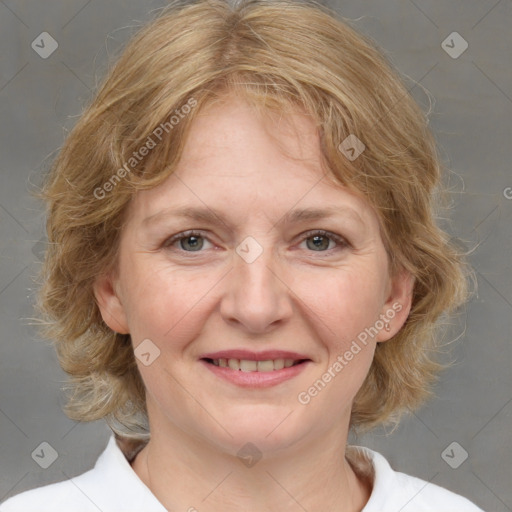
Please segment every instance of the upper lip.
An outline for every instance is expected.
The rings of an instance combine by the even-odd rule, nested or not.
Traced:
[[[295,352],[278,350],[267,350],[260,352],[254,352],[244,349],[235,349],[231,350],[225,350],[204,354],[199,358],[204,359],[230,359],[249,360],[260,361],[282,359],[291,359],[295,361],[300,360],[310,360],[307,356]]]

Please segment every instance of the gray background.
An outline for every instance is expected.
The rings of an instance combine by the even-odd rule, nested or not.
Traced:
[[[331,5],[379,44],[398,69],[410,79],[411,93],[426,110],[430,106],[424,87],[433,99],[431,121],[443,158],[450,171],[446,178],[455,195],[449,230],[460,246],[472,250],[470,258],[478,279],[478,291],[459,320],[452,321],[451,338],[460,338],[451,345],[455,365],[442,376],[436,388],[437,397],[401,424],[392,434],[381,429],[351,441],[381,451],[396,469],[436,483],[464,495],[488,511],[512,511],[512,425],[511,338],[512,298],[511,243],[512,190],[511,153],[512,86],[511,65],[512,35],[512,0],[426,0],[347,1],[332,0]],[[150,10],[166,4],[162,1],[83,0],[1,0],[0,5],[0,101],[2,121],[0,129],[0,369],[0,501],[24,490],[69,478],[91,468],[104,447],[111,432],[103,422],[84,424],[72,422],[61,411],[63,399],[58,390],[66,377],[57,364],[52,345],[39,339],[29,321],[35,284],[33,280],[44,244],[44,217],[39,204],[30,195],[76,119],[106,67],[109,58],[151,14]],[[45,440],[58,452],[58,459],[47,469],[40,468],[30,454]],[[30,45],[44,31],[49,32],[59,45],[51,56],[43,60]],[[454,60],[440,45],[455,30],[468,42],[469,48]],[[455,440],[469,455],[457,469],[450,467],[440,455]],[[449,453],[453,465],[463,453],[458,446]]]

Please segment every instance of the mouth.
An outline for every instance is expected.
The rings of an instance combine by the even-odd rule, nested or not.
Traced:
[[[297,376],[305,370],[313,361],[301,354],[289,352],[270,350],[258,353],[245,350],[226,350],[203,355],[199,361],[216,377],[235,385],[246,388],[265,388],[278,385]]]
[[[309,361],[309,359],[300,359],[282,358],[262,360],[239,359],[233,358],[219,358],[215,359],[211,358],[203,358],[202,360],[209,364],[219,367],[226,368],[237,371],[248,372],[273,372],[299,365]]]

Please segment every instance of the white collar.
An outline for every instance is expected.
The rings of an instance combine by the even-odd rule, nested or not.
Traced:
[[[362,512],[385,512],[399,510],[403,512],[413,511],[418,512],[424,511],[455,510],[459,512],[483,512],[480,508],[463,497],[449,491],[432,483],[393,470],[386,459],[379,453],[368,448],[359,446],[348,446],[346,454],[348,459],[356,471],[369,476],[372,483],[371,495]],[[132,510],[143,510],[147,512],[166,512],[165,508],[156,498],[135,472],[112,434],[106,448],[97,461],[95,468],[104,477],[114,474],[115,478],[109,480],[109,493],[115,501],[108,510],[119,510],[119,505],[123,505]]]
[[[128,486],[123,485],[123,489],[129,486],[130,491],[126,499],[127,504],[133,505],[133,500],[140,500],[143,496],[145,509],[149,512],[161,512],[165,510],[150,490],[137,475],[131,466],[130,462],[142,447],[129,452],[123,451],[112,434],[104,451],[97,461],[95,468],[103,474],[108,474],[113,470],[122,471],[124,477],[120,479]],[[372,492],[369,500],[362,512],[382,512],[382,498],[393,485],[394,472],[384,457],[378,453],[368,448],[359,446],[347,446],[347,455],[351,463],[359,473],[364,473],[369,476],[372,483]],[[146,508],[151,505],[151,509]]]

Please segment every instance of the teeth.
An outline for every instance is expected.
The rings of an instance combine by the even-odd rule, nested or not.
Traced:
[[[232,359],[221,358],[219,359],[212,360],[215,366],[228,367],[233,370],[238,370],[246,372],[268,372],[276,370],[279,370],[293,366],[295,361],[292,359],[281,359],[260,361]]]
[[[228,367],[233,370],[240,370],[240,360],[234,359],[228,359]]]
[[[266,372],[273,371],[274,369],[274,361],[272,360],[267,360],[265,361],[257,361],[257,371],[260,372]]]
[[[274,365],[274,370],[279,370],[285,367],[285,363],[284,359],[277,359],[273,361]]]
[[[252,372],[257,370],[258,362],[253,360],[241,360],[237,363],[239,363],[240,370],[246,372]]]

